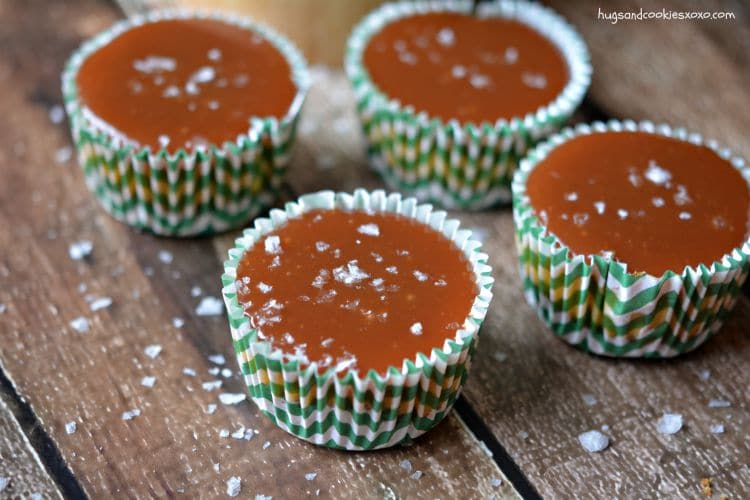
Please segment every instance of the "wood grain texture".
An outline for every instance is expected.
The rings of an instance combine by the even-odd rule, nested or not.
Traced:
[[[5,394],[0,394],[0,481],[7,482],[5,487],[0,490],[0,498],[28,498],[35,494],[41,494],[43,498],[56,499],[62,499],[60,491],[45,469],[38,456],[25,434],[23,429],[11,410],[12,406],[5,403]]]
[[[231,352],[231,340],[225,317],[197,317],[194,311],[202,295],[219,296],[221,263],[235,233],[213,239],[167,240],[137,233],[109,218],[89,195],[73,159],[57,163],[56,152],[71,145],[66,125],[49,123],[48,108],[59,101],[58,76],[65,58],[82,39],[112,22],[118,16],[111,5],[83,0],[52,5],[20,2],[0,4],[0,44],[8,49],[0,63],[0,164],[0,302],[5,308],[0,317],[0,355],[5,373],[14,381],[18,397],[25,398],[85,492],[93,498],[186,496],[210,498],[224,496],[229,477],[242,478],[242,496],[271,495],[275,498],[328,497],[448,498],[461,496],[513,498],[517,496],[491,458],[455,415],[412,445],[381,452],[361,453],[335,452],[304,443],[276,428],[249,403],[223,407],[217,400],[220,392],[244,392]],[[93,255],[77,263],[68,257],[68,244],[84,238],[93,242]],[[207,359],[211,354],[223,354],[232,373],[228,379],[208,372],[217,367]],[[219,436],[222,428],[232,432],[242,427],[254,430],[250,440]],[[92,297],[112,297],[112,306],[93,312],[88,303]],[[89,320],[89,331],[79,333],[69,323],[81,315]],[[206,391],[201,383],[219,379],[222,389]],[[160,345],[162,352],[152,359],[146,352],[149,345]],[[75,420],[77,432],[67,435],[64,424]],[[142,386],[142,378],[156,377],[152,388]],[[122,413],[136,409],[141,413],[127,421]],[[169,264],[158,255],[166,250],[174,257]],[[179,329],[172,321],[178,316],[186,321]],[[192,287],[200,287],[200,297],[191,293]],[[208,410],[211,404],[219,405],[211,415]],[[185,375],[185,368],[195,371],[195,376]]]

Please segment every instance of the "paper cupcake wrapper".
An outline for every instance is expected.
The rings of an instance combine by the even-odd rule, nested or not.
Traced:
[[[612,121],[605,124],[600,122],[566,129],[532,151],[522,162],[513,182],[513,211],[520,264],[520,272],[527,300],[556,335],[574,346],[596,354],[618,357],[639,357],[660,358],[676,356],[696,348],[719,330],[735,302],[748,273],[748,256],[750,252],[750,239],[709,266],[686,267],[680,274],[669,271],[660,276],[629,273],[625,264],[597,255],[575,255],[539,221],[526,193],[526,183],[530,172],[552,149],[577,136],[608,131],[638,131],[661,135],[709,147],[739,170],[744,178],[750,183],[750,170],[743,159],[720,147],[713,141],[705,141],[700,135],[649,122]]]
[[[285,431],[319,445],[350,450],[362,450],[382,448],[419,436],[440,422],[453,405],[466,379],[476,345],[479,328],[486,314],[491,298],[492,277],[486,254],[480,252],[480,242],[470,239],[471,231],[459,229],[459,221],[446,219],[446,212],[432,210],[431,205],[418,205],[415,198],[402,199],[401,195],[357,190],[352,194],[324,191],[302,196],[297,202],[287,203],[284,210],[272,209],[269,218],[257,218],[253,228],[246,229],[229,253],[222,279],[224,297],[237,358],[251,397],[264,414]],[[305,366],[296,361],[283,361],[281,351],[273,348],[269,342],[260,341],[238,301],[235,285],[237,267],[243,254],[266,234],[305,212],[315,209],[340,209],[400,214],[428,225],[443,234],[462,250],[472,265],[479,291],[469,315],[456,335],[428,353],[419,353],[382,373],[372,370],[363,375],[355,371],[337,375],[332,368],[321,374],[315,363]]]
[[[374,168],[390,187],[413,195],[423,201],[431,201],[446,208],[479,209],[510,200],[510,181],[520,159],[532,145],[560,129],[580,103],[590,83],[591,71],[588,52],[583,41],[573,27],[551,10],[534,3],[516,0],[503,0],[479,4],[479,17],[500,17],[514,19],[532,27],[549,39],[561,52],[567,63],[570,73],[570,81],[559,96],[550,104],[522,117],[478,124],[444,121],[430,116],[383,94],[371,80],[363,62],[363,53],[370,38],[388,23],[405,17],[431,12],[470,12],[474,3],[467,1],[449,0],[437,2],[402,2],[384,5],[371,13],[360,22],[349,38],[345,58],[345,69],[354,88],[358,112],[368,144],[368,151]]]
[[[187,236],[223,231],[244,223],[275,200],[285,172],[295,134],[297,119],[309,86],[309,78],[303,57],[289,41],[268,27],[250,20],[217,13],[178,11],[158,11],[117,23],[83,44],[69,59],[62,76],[63,95],[75,145],[87,185],[107,211],[117,219],[134,227],[162,235]],[[298,91],[284,118],[260,117],[250,119],[248,131],[220,145],[198,146],[190,150],[180,149],[171,154],[164,150],[152,152],[149,148],[140,146],[109,126],[84,107],[79,99],[76,81],[78,70],[88,56],[128,29],[148,22],[176,18],[206,18],[215,19],[247,29],[264,37],[280,51],[290,66]]]

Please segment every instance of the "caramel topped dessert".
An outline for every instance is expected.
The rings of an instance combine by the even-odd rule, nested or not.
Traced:
[[[153,151],[165,148],[171,152],[184,148],[235,141],[238,135],[247,133],[251,117],[283,117],[289,109],[297,91],[291,76],[291,68],[279,50],[259,34],[223,21],[208,19],[174,19],[147,23],[130,28],[93,53],[83,62],[76,79],[80,100],[93,115],[120,135],[142,146],[149,146]]]
[[[710,265],[741,245],[747,237],[750,202],[748,183],[732,164],[707,147],[663,136],[641,132],[607,132],[578,136],[558,146],[531,171],[527,183],[527,191],[532,206],[546,227],[576,254],[610,254],[615,260],[627,264],[629,273],[645,272],[658,277],[669,270],[680,274],[686,266]]]
[[[468,260],[456,245],[434,229],[407,217],[391,214],[336,210],[315,210],[290,220],[282,227],[266,235],[242,256],[237,272],[238,299],[258,334],[259,340],[267,340],[284,353],[284,360],[296,359],[306,365],[316,361],[321,373],[332,367],[339,374],[354,369],[363,375],[372,369],[382,374],[391,366],[400,370],[404,359],[414,360],[419,351],[429,357],[433,348],[442,348],[446,339],[454,338],[468,316],[478,291],[475,275]]]
[[[482,18],[460,13],[427,13],[403,18],[386,25],[371,38],[364,51],[364,65],[375,85],[388,97],[399,100],[402,105],[410,105],[418,112],[426,112],[445,121],[456,119],[460,122],[482,123],[525,116],[552,102],[563,90],[570,77],[564,58],[554,44],[532,28],[518,21],[494,17]]]

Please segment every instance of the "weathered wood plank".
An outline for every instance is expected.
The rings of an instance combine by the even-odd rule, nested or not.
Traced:
[[[0,167],[4,173],[0,189],[0,268],[0,302],[6,309],[0,317],[0,356],[5,371],[14,379],[19,396],[26,399],[86,493],[93,497],[158,497],[183,493],[190,496],[216,497],[225,494],[227,478],[241,476],[243,497],[263,494],[288,499],[317,494],[330,497],[397,497],[517,496],[496,465],[457,418],[451,416],[432,433],[410,446],[374,453],[342,453],[311,446],[278,430],[248,402],[229,407],[217,403],[218,392],[243,392],[232,357],[229,330],[223,317],[196,317],[194,310],[201,297],[191,294],[192,287],[201,287],[201,295],[219,296],[220,265],[233,234],[215,239],[175,241],[139,234],[105,216],[85,189],[81,175],[72,160],[55,163],[56,150],[70,146],[65,125],[52,126],[47,115],[49,106],[58,101],[58,75],[66,56],[82,38],[109,24],[117,15],[110,5],[83,1],[57,6],[5,2],[0,13],[0,42],[9,49],[0,66]],[[83,238],[94,242],[91,257],[76,263],[68,257],[68,244]],[[206,358],[212,354],[224,354],[232,374],[227,378],[208,372],[217,367]],[[220,437],[222,428],[233,432],[241,427],[254,430],[251,441]],[[94,312],[86,297],[112,297],[112,305]],[[81,316],[88,320],[88,332],[76,331],[69,322]],[[222,379],[222,389],[205,391],[202,382]],[[159,345],[162,351],[152,358],[147,352],[149,345]],[[64,424],[76,420],[77,431],[67,435]],[[143,386],[143,377],[155,376],[153,387]],[[136,409],[141,413],[128,420],[122,414]],[[179,317],[186,321],[180,328],[172,320]],[[503,486],[493,486],[493,479],[503,479]],[[195,371],[196,376],[185,375],[185,367]],[[208,411],[210,404],[219,404],[213,414]],[[316,477],[307,481],[304,474],[317,473]],[[423,472],[422,478],[411,478],[416,471]],[[411,472],[401,465],[409,459]],[[158,252],[168,250],[171,260]]]
[[[26,436],[23,429],[11,410],[12,405],[6,404],[5,394],[0,393],[0,497],[7,498],[29,498],[35,494],[48,498],[62,498],[60,490],[45,469],[39,457]]]

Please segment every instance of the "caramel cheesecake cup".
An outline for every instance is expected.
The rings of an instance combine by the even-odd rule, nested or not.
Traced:
[[[580,103],[590,83],[591,71],[588,52],[582,38],[562,17],[537,3],[505,0],[481,3],[473,16],[472,2],[451,0],[444,2],[401,2],[383,5],[364,18],[349,37],[344,67],[352,84],[372,164],[388,186],[447,208],[480,209],[510,200],[510,181],[517,164],[531,146],[560,129]]]
[[[568,128],[528,153],[513,180],[513,209],[521,276],[527,300],[556,335],[576,347],[596,354],[619,357],[673,357],[696,348],[717,332],[731,311],[748,273],[750,194],[750,171],[745,160],[699,135],[650,122],[614,121]]]
[[[467,377],[479,331],[490,302],[493,279],[480,243],[443,212],[398,194],[358,190],[351,194],[326,191],[305,195],[282,210],[272,209],[269,218],[256,219],[253,228],[246,229],[229,253],[222,278],[223,290],[235,351],[251,397],[264,414],[285,431],[319,445],[350,450],[382,449],[423,434],[443,419],[456,400]]]
[[[289,158],[297,120],[309,84],[304,58],[290,42],[269,28],[252,21],[223,14],[159,11],[122,21],[84,43],[69,59],[62,76],[62,90],[74,140],[88,187],[113,217],[134,227],[162,235],[187,236],[217,232],[240,225],[274,201]]]

